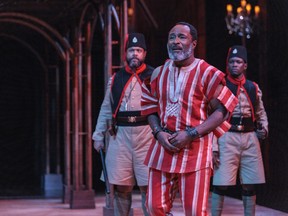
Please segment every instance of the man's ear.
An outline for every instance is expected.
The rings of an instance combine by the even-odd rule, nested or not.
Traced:
[[[248,64],[246,63],[245,62],[244,69],[246,70],[248,68]]]
[[[195,48],[197,44],[197,40],[193,40],[195,41],[192,41],[193,49]]]
[[[144,52],[143,57],[146,58],[147,52],[145,49]]]

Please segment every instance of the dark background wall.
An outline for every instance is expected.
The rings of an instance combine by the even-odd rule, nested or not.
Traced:
[[[266,104],[270,126],[269,125],[270,133],[269,140],[266,147],[266,164],[267,184],[262,187],[260,193],[259,202],[271,207],[281,209],[288,212],[288,159],[287,155],[288,151],[288,142],[286,138],[288,131],[288,127],[286,126],[288,119],[287,108],[288,110],[288,84],[287,80],[288,76],[288,16],[288,1],[276,0],[278,1],[268,1],[267,8],[268,21],[267,36],[267,57],[266,62],[261,62],[259,64],[266,63],[268,72],[267,73],[267,82],[268,86],[266,90],[267,99]],[[261,43],[260,47],[266,45]]]
[[[0,196],[17,195],[21,194],[24,196],[40,194],[42,160],[41,157],[41,143],[44,143],[41,139],[43,122],[41,117],[43,105],[42,97],[43,89],[41,86],[41,70],[39,64],[27,50],[19,43],[15,43],[15,41],[2,39],[0,42],[0,50],[1,54],[0,63],[0,138],[0,144],[1,148],[0,153]]]

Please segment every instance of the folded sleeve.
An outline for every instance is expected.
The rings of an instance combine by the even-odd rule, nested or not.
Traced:
[[[217,98],[224,106],[230,114],[233,111],[238,102],[238,99],[234,95],[229,89],[227,86],[223,86],[223,87],[220,93]],[[213,131],[215,136],[219,138],[221,136],[230,129],[231,126],[229,122],[227,121],[225,121],[222,123]]]

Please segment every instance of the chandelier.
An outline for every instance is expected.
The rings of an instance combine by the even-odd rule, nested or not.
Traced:
[[[245,0],[241,0],[239,5],[241,6],[237,7],[237,11],[236,16],[234,13],[232,4],[227,4],[226,6],[227,14],[225,18],[226,23],[229,34],[235,34],[242,37],[243,42],[244,44],[245,38],[250,39],[255,29],[256,25],[258,21],[258,17],[260,12],[260,8],[258,5],[254,6],[254,10],[252,10],[252,6]]]

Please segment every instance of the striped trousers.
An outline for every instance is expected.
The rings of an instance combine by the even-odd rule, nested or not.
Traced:
[[[179,193],[183,208],[185,216],[204,216],[208,215],[207,208],[209,193],[210,184],[211,168],[206,168],[195,172],[185,173],[169,173],[150,168],[149,173],[148,191],[147,192],[146,205],[150,215],[153,216],[162,216],[169,215],[172,208],[176,193],[177,193],[179,189]]]

